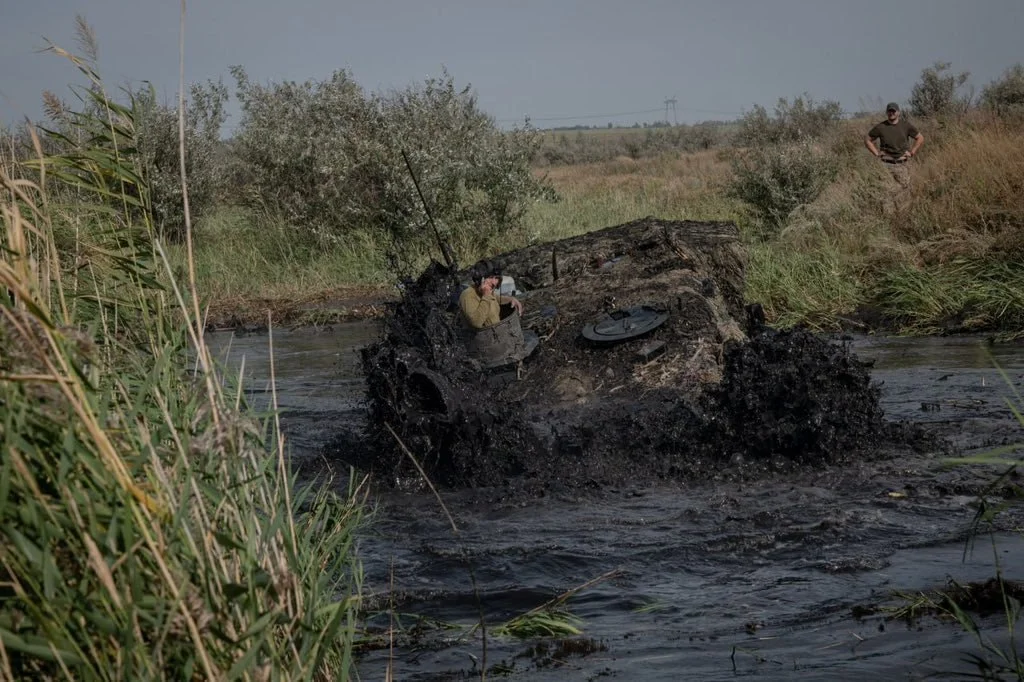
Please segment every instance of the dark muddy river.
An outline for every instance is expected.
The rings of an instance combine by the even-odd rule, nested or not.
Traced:
[[[364,655],[359,666],[364,679],[382,679],[390,659],[396,680],[478,679],[485,663],[491,678],[546,680],[618,678],[623,680],[806,679],[925,679],[938,674],[977,672],[964,657],[980,651],[973,637],[958,627],[926,616],[911,625],[875,608],[898,605],[892,591],[914,592],[944,586],[948,580],[981,581],[994,576],[996,558],[1009,578],[1024,579],[1023,516],[1012,510],[1001,518],[995,536],[984,536],[964,554],[978,491],[995,476],[993,468],[950,467],[938,452],[744,483],[620,487],[590,492],[569,491],[537,499],[510,498],[499,489],[443,494],[460,530],[455,537],[436,500],[429,494],[388,492],[375,496],[377,511],[361,545],[368,601],[383,613],[371,622],[386,628],[390,605],[407,628],[420,615],[464,629],[427,628],[414,642],[400,637],[393,653],[384,649]],[[965,452],[977,452],[1024,440],[1006,400],[1024,386],[1024,344],[987,345],[982,338],[921,339],[855,337],[852,346],[861,357],[873,360],[888,418],[924,423]],[[362,383],[356,349],[377,337],[374,323],[353,323],[322,330],[278,331],[274,336],[278,399],[293,458],[303,471],[319,474],[332,469],[331,454],[338,433],[362,418]],[[466,634],[483,609],[489,628],[611,570],[618,574],[575,595],[568,603],[588,642],[564,649],[536,647],[537,641],[487,637],[486,662],[479,633]],[[219,353],[236,370],[243,355],[251,403],[263,406],[269,392],[268,336],[216,334],[211,337]],[[983,618],[984,634],[1000,645],[1007,644],[1005,618]]]

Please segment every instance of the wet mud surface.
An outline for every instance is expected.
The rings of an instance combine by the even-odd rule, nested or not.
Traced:
[[[717,478],[757,479],[768,473],[892,456],[896,447],[909,451],[937,448],[936,442],[912,424],[893,424],[884,419],[868,366],[840,344],[802,330],[778,331],[765,326],[759,308],[742,309],[740,297],[744,264],[734,224],[674,222],[649,218],[551,244],[544,244],[499,256],[497,260],[526,287],[523,324],[542,339],[538,351],[519,365],[500,372],[482,372],[467,361],[457,318],[448,305],[457,295],[462,274],[434,264],[414,282],[408,282],[402,298],[384,318],[382,340],[362,350],[369,414],[366,439],[346,436],[337,452],[349,464],[373,474],[381,485],[423,484],[406,450],[415,454],[431,481],[446,488],[502,489],[505,495],[538,495],[566,489]],[[667,321],[646,335],[612,344],[593,344],[580,333],[588,321],[640,304],[665,314]],[[651,360],[643,350],[653,343],[664,350]]]
[[[599,486],[552,486],[528,492],[502,485],[444,492],[443,497],[460,530],[456,537],[433,495],[378,486],[375,514],[362,543],[371,627],[383,640],[393,612],[406,629],[423,617],[416,639],[398,634],[398,650],[370,649],[359,662],[363,677],[382,677],[390,659],[397,680],[478,679],[485,663],[492,678],[543,680],[641,679],[650,680],[759,678],[768,679],[926,679],[942,671],[961,676],[976,671],[964,658],[979,651],[972,637],[945,620],[924,616],[911,623],[890,619],[894,593],[943,589],[950,581],[983,584],[994,575],[996,556],[1010,580],[1023,580],[1024,542],[1016,531],[1024,520],[1014,507],[998,519],[994,544],[986,535],[964,554],[978,499],[998,470],[944,465],[946,455],[978,452],[1024,440],[1024,434],[1004,400],[1024,385],[1024,344],[987,346],[982,338],[912,339],[852,337],[849,347],[875,382],[884,425],[905,421],[928,431],[936,446],[909,447],[876,435],[876,450],[819,461],[813,466],[750,469],[739,459],[717,460],[706,476],[627,479]],[[377,326],[358,323],[311,335],[299,331],[276,335],[278,386],[294,460],[311,480],[333,473],[342,487],[347,469],[337,458],[338,434],[365,428],[368,412],[357,350],[378,338]],[[485,662],[479,632],[467,634],[482,610],[491,628],[587,581],[617,568],[618,576],[575,595],[566,605],[582,622],[581,644],[561,646],[557,640],[489,637]],[[252,403],[266,399],[266,337],[253,336],[231,341],[233,362],[244,353]],[[976,617],[997,644],[1007,642],[1001,614]],[[1020,481],[1012,478],[989,496],[1004,501]],[[1005,369],[1006,379],[992,367],[993,359]]]

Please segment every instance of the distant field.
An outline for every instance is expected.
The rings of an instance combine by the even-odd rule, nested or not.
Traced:
[[[649,132],[660,133],[670,132],[678,128],[683,128],[687,126],[681,125],[673,127],[649,127],[645,128],[623,127],[580,129],[549,129],[542,131],[545,141],[556,140],[563,136],[572,138],[581,135],[585,137],[598,137],[606,139],[614,137],[625,138]],[[738,127],[738,123],[714,123],[715,128],[726,134],[733,132]]]
[[[555,140],[562,136],[573,137],[579,135],[600,137],[615,136],[622,137],[645,133],[649,130],[655,131],[668,130],[668,128],[650,128],[614,127],[612,128],[600,128],[572,130],[571,129],[559,130],[544,130],[544,136],[545,140]]]

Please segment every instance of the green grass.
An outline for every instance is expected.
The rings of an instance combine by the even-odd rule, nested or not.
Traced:
[[[926,267],[897,266],[883,273],[878,281],[875,298],[880,308],[888,314],[902,320],[906,330],[918,333],[935,333],[950,328],[968,331],[978,329],[1004,328],[1012,330],[1024,329],[1024,264],[1017,262],[1003,262],[987,260],[959,260],[951,263]]]
[[[0,162],[0,449],[0,573],[0,678],[101,680],[280,679],[348,679],[362,579],[354,545],[363,510],[360,490],[341,497],[326,490],[297,490],[275,414],[262,422],[245,409],[240,382],[219,372],[202,337],[194,291],[169,277],[145,209],[147,186],[122,150],[132,148],[135,111],[108,101],[90,60],[70,57],[95,86],[81,94],[91,105],[74,119],[88,145],[38,159],[30,166]],[[58,243],[57,222],[75,237]],[[47,170],[45,188],[27,181]]]
[[[822,246],[813,252],[803,252],[775,243],[752,243],[748,249],[748,264],[746,280],[746,298],[762,304],[769,319],[782,326],[805,324],[815,329],[826,330],[840,326],[842,316],[852,314],[866,299],[864,287],[839,248]]]
[[[531,612],[514,618],[492,629],[492,634],[499,637],[533,638],[538,637],[569,637],[582,634],[581,626],[583,621],[563,608],[553,608],[537,612]]]
[[[254,216],[241,209],[225,207],[199,222],[196,231],[195,265],[198,287],[203,294],[214,299],[254,298],[261,299],[301,299],[317,292],[326,292],[354,285],[381,284],[389,281],[382,245],[365,234],[355,233],[342,242],[323,245],[310,241],[301,231],[282,222]],[[171,249],[173,263],[178,270],[183,270],[185,254],[183,245]]]

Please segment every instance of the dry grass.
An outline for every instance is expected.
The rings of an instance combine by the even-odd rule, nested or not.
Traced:
[[[659,130],[659,128],[645,128],[597,127],[599,128],[579,129],[547,130],[543,131],[543,135],[546,141],[556,140],[562,137],[574,137],[580,135],[587,137],[598,137],[602,138],[617,137],[629,137],[643,134],[648,130]]]
[[[729,164],[721,158],[719,152],[710,151],[693,154],[670,154],[659,157],[637,160],[621,158],[606,162],[557,167],[537,172],[545,176],[562,198],[555,204],[542,203],[532,207],[526,218],[528,241],[551,241],[652,215],[665,219],[690,220],[730,220],[739,218],[740,208],[737,203],[724,197],[722,188],[729,175]]]
[[[1009,231],[1019,236],[1024,225],[1024,130],[995,122],[979,129],[969,128],[945,133],[946,139],[923,161],[915,179],[914,199],[910,219],[894,227],[900,241],[921,243],[929,248],[929,255],[938,258],[962,255],[984,255],[978,249],[980,241],[990,246]],[[936,240],[946,246],[941,249],[930,248]]]
[[[933,331],[956,319],[974,329],[1020,325],[1014,296],[1005,292],[1019,282],[1016,270],[1024,260],[1024,129],[997,120],[976,118],[941,127],[925,121],[926,148],[913,163],[913,187],[902,211],[891,210],[893,182],[887,168],[873,159],[862,147],[863,134],[872,121],[855,121],[842,125],[822,142],[841,156],[843,167],[838,179],[810,204],[798,208],[773,240],[761,241],[745,207],[723,195],[732,173],[726,150],[671,155],[639,160],[621,158],[600,163],[554,167],[541,171],[564,199],[558,204],[536,206],[529,215],[530,238],[536,242],[557,239],[653,214],[666,219],[736,220],[748,244],[747,298],[764,303],[771,320],[785,324],[805,323],[823,329],[840,327],[863,306],[874,306],[911,323],[910,329]],[[989,262],[994,276],[981,288],[973,281]]]

